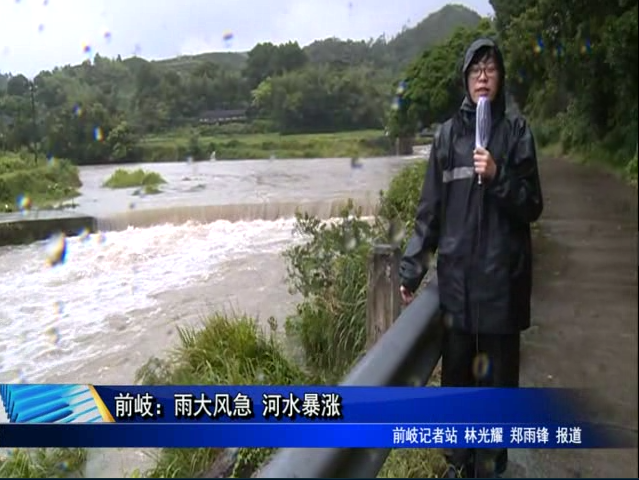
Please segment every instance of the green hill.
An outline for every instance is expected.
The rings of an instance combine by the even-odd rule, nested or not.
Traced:
[[[406,29],[391,40],[388,44],[389,52],[400,66],[404,66],[419,55],[423,50],[450,37],[456,28],[463,27],[476,27],[482,18],[473,10],[461,5],[454,4],[445,6],[441,9],[429,15],[413,28]]]
[[[475,27],[482,18],[476,12],[462,5],[450,4],[430,14],[415,26],[411,28],[406,28],[388,41],[382,36],[375,40],[363,41],[346,40],[331,38],[315,41],[304,48],[312,63],[340,63],[352,66],[366,63],[395,70],[403,68],[426,48],[446,39],[460,26]],[[209,52],[203,54],[175,57],[153,62],[164,67],[180,71],[191,71],[199,64],[211,62],[235,71],[242,70],[245,66],[248,52]]]

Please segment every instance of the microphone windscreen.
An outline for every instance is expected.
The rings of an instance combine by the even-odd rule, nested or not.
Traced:
[[[486,148],[488,144],[491,128],[491,115],[490,102],[487,97],[480,97],[477,103],[476,112],[476,130],[475,141],[476,147]]]

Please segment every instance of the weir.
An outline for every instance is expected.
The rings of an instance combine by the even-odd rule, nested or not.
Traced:
[[[97,229],[97,219],[81,213],[66,211],[41,210],[43,211],[34,211],[0,214],[0,246],[23,244],[47,239],[54,233],[63,233],[68,236],[75,236],[85,232],[94,233]]]
[[[322,220],[338,217],[349,204],[349,199],[331,199],[305,202],[268,202],[249,204],[208,205],[196,206],[180,206],[161,208],[133,209],[101,218],[97,218],[77,212],[65,211],[33,211],[22,213],[0,214],[0,246],[23,244],[46,239],[55,233],[63,233],[68,236],[75,236],[84,233],[94,233],[98,231],[122,231],[130,227],[137,228],[147,228],[158,225],[167,224],[181,225],[188,222],[207,223],[218,221],[236,222],[241,221],[274,221],[280,219],[294,217],[297,212],[303,212]],[[354,207],[359,209],[363,217],[370,217],[376,213],[378,202],[367,196],[351,200]]]
[[[187,222],[210,223],[217,221],[227,221],[231,222],[264,220],[269,221],[294,217],[297,211],[325,220],[339,216],[341,212],[348,204],[348,199],[335,199],[307,202],[268,202],[253,204],[238,204],[199,206],[185,206],[164,208],[133,210],[98,219],[98,229],[102,231],[117,231],[124,230],[129,227],[146,228],[163,224],[183,224]],[[353,204],[361,209],[362,216],[372,216],[376,211],[378,202],[363,198],[353,200]]]

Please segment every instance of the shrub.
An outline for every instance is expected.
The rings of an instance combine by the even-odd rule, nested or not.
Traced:
[[[43,207],[52,202],[57,202],[72,198],[78,195],[78,189],[81,185],[77,167],[67,160],[59,159],[49,161],[41,160],[35,163],[33,158],[12,154],[6,154],[0,157],[0,209],[11,211],[17,209],[16,201],[19,196],[28,196],[32,201],[34,206]]]
[[[140,169],[134,170],[118,169],[105,181],[104,186],[110,188],[152,187],[155,187],[166,182],[161,175],[155,172]]]
[[[180,345],[169,353],[165,359],[152,358],[137,372],[136,381],[148,385],[170,384],[175,385],[282,385],[305,384],[307,379],[303,371],[283,353],[283,348],[276,338],[277,324],[273,319],[269,322],[271,330],[269,334],[264,333],[253,319],[242,315],[232,318],[218,313],[204,321],[203,328],[199,330],[191,328],[179,329]],[[154,468],[144,475],[150,478],[191,478],[200,475],[208,469],[221,450],[201,448],[197,449],[163,449]],[[242,478],[244,472],[256,469],[273,450],[267,449],[241,449],[236,466],[236,473]]]
[[[342,211],[339,220],[329,223],[303,213],[297,216],[296,232],[309,240],[305,244],[294,246],[285,252],[290,283],[292,293],[299,293],[303,298],[294,315],[288,318],[286,323],[287,333],[300,341],[303,348],[306,366],[312,373],[328,383],[336,383],[357,358],[365,346],[366,262],[372,241],[376,235],[375,228],[361,217],[361,211],[351,204]]]
[[[86,450],[82,449],[14,449],[8,451],[5,458],[0,461],[0,477],[5,478],[67,478],[77,473],[83,466],[86,459]]]

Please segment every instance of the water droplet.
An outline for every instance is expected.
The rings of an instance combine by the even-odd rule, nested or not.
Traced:
[[[79,104],[75,104],[73,108],[73,114],[78,117],[82,115],[82,111],[83,112],[81,107]]]
[[[85,44],[82,45],[82,50],[84,54],[89,55],[91,54],[92,50],[92,49],[90,45],[85,43]]]
[[[423,386],[423,382],[417,377],[413,377],[415,378],[410,379],[407,383],[408,386],[417,387]]]
[[[346,231],[344,235],[344,245],[346,250],[350,251],[355,249],[357,245],[357,240],[351,231]]]
[[[59,233],[54,235],[48,240],[46,248],[47,261],[51,267],[53,267],[62,264],[66,261],[67,247],[67,242],[66,237],[63,233]]]
[[[82,242],[84,242],[88,240],[90,236],[90,232],[88,228],[86,227],[84,227],[80,229],[78,233],[79,240]]]
[[[483,380],[489,375],[491,363],[488,355],[482,352],[482,353],[477,354],[473,360],[472,369],[474,377],[478,380]]]
[[[591,53],[592,49],[592,45],[590,39],[589,40],[588,38],[584,40],[583,44],[580,49],[581,53],[583,54],[587,54]]]
[[[94,130],[94,137],[96,141],[100,142],[104,140],[104,135],[102,130],[101,127],[96,127]]]
[[[278,328],[278,323],[276,318],[272,316],[270,316],[267,321],[268,324],[270,329],[272,332],[276,332]]]
[[[50,327],[45,333],[49,339],[49,341],[55,346],[59,345],[60,338],[60,334],[57,328],[55,327]]]
[[[96,242],[99,244],[104,244],[106,241],[106,234],[103,232],[97,232],[95,236]]]
[[[389,225],[389,229],[388,233],[389,239],[393,244],[399,244],[405,238],[406,232],[404,223],[399,219],[393,219]]]
[[[17,205],[19,210],[24,213],[30,210],[32,206],[32,202],[29,196],[22,194],[18,196],[17,201]]]
[[[45,31],[44,30],[44,24],[40,24],[38,27],[38,31],[41,32]]]
[[[106,42],[110,42],[112,37],[112,36],[111,32],[105,29],[103,33],[103,38],[104,38]]]
[[[447,313],[446,312],[443,316],[443,322],[445,327],[449,329],[452,328],[453,324],[453,318],[451,314]]]
[[[64,308],[65,306],[63,301],[58,301],[54,303],[54,308],[57,315],[63,315],[64,313]]]
[[[534,45],[534,49],[535,53],[540,53],[544,50],[545,46],[542,38],[541,35],[539,35],[536,40],[535,44]]]
[[[227,48],[231,46],[232,42],[234,36],[232,32],[228,31],[226,31],[223,35],[223,37],[222,38],[224,43]]]

